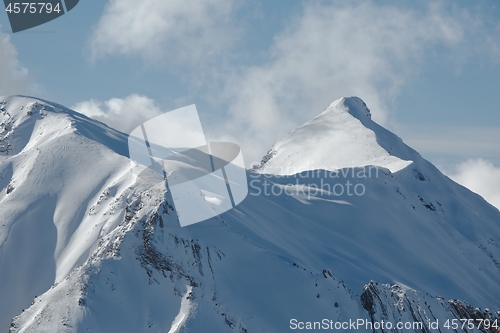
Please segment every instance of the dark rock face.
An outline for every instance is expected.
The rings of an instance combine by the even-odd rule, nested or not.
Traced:
[[[494,314],[488,309],[476,308],[460,300],[445,300],[440,297],[402,287],[398,285],[379,284],[372,281],[364,287],[360,299],[361,304],[368,314],[372,324],[386,322],[395,323],[412,324],[410,328],[398,329],[397,327],[377,329],[373,328],[372,332],[431,332],[436,330],[443,331],[451,330],[457,332],[470,332],[499,333],[498,327],[500,323],[500,311]],[[455,322],[458,327],[453,328]],[[468,325],[474,325],[473,329]]]

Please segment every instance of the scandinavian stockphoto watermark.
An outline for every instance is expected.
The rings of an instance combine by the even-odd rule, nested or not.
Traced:
[[[14,33],[26,30],[43,24],[53,20],[63,15],[73,9],[79,2],[79,0],[50,0],[30,1],[8,0],[4,0],[5,9],[13,32]]]
[[[309,171],[300,172],[292,169],[281,170],[271,175],[250,172],[250,182],[247,181],[247,172],[240,147],[234,143],[224,142],[207,142],[203,130],[195,104],[159,115],[135,128],[130,134],[128,141],[130,159],[137,164],[133,169],[139,180],[152,184],[167,182],[181,226],[195,224],[219,215],[235,207],[249,195],[256,196],[275,196],[288,195],[300,200],[318,199],[318,197],[331,197],[327,200],[366,195],[365,178],[378,178],[381,169],[375,166],[369,166],[349,168],[321,167],[316,166]]]
[[[133,169],[140,179],[154,183],[163,182],[166,178],[179,220],[181,227],[200,222],[221,214],[233,208],[244,200],[248,193],[248,186],[246,172],[242,153],[240,147],[234,143],[224,142],[207,142],[201,124],[195,104],[191,105],[161,115],[149,120],[133,130],[129,136],[128,142],[130,158],[139,165]]]
[[[394,322],[387,320],[376,321],[362,318],[340,321],[326,318],[319,321],[302,321],[292,317],[289,322],[289,329],[294,330],[321,331],[329,330],[332,331],[355,331],[359,330],[366,331],[389,331],[394,332],[417,331],[426,332],[437,331],[441,332],[446,331],[450,331],[457,332],[457,330],[466,331],[487,331],[498,332],[499,323],[497,319],[471,318],[458,318],[442,320],[438,319],[431,320],[428,317],[426,321],[402,321]]]
[[[326,196],[338,198],[343,197],[364,196],[366,193],[366,186],[362,180],[370,178],[378,178],[381,168],[372,165],[353,168],[321,167],[312,168],[308,171],[298,172],[291,170],[287,167],[272,175],[253,173],[250,174],[249,191],[250,196],[277,196],[286,195],[310,200],[319,196]]]

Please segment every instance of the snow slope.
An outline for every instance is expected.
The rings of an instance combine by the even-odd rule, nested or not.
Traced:
[[[368,321],[444,321],[454,318],[500,318],[500,212],[477,195],[450,180],[394,135],[372,122],[362,101],[356,98],[342,99],[322,114],[274,145],[271,155],[257,172],[248,172],[250,195],[236,208],[206,222],[180,228],[167,183],[149,183],[147,179],[135,178],[123,153],[124,135],[55,104],[26,98],[12,97],[1,102],[9,115],[0,122],[8,122],[9,133],[0,138],[10,150],[2,152],[0,186],[0,251],[0,308],[0,331],[6,331],[12,318],[11,332],[291,332],[291,320],[311,322],[327,319],[340,322],[361,319]],[[354,151],[364,156],[347,157],[329,149],[339,143],[332,137],[344,137],[345,154]],[[287,175],[261,173],[284,170],[289,164],[306,170],[297,174]],[[36,101],[38,113],[24,113]],[[332,167],[328,171],[316,169],[323,164]],[[419,328],[401,330],[405,332],[423,332]],[[372,332],[362,326],[358,331]]]
[[[53,283],[64,279],[73,268],[82,264],[97,247],[99,237],[108,232],[124,215],[118,204],[115,214],[102,215],[97,201],[107,199],[103,194],[118,195],[134,181],[128,174],[128,159],[122,155],[127,151],[126,138],[123,134],[58,105],[23,97],[9,97],[0,99],[0,146],[4,147],[0,155],[0,277],[0,331],[5,332],[13,316],[29,305],[35,296],[44,293]]]

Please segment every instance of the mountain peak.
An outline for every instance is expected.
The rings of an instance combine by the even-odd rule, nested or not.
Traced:
[[[32,97],[19,95],[15,95],[11,96],[0,96],[0,114],[19,120],[25,119],[34,114],[44,114],[48,112],[58,113],[62,112],[66,108],[57,104],[45,101],[44,100]]]
[[[353,96],[351,97],[344,97],[333,102],[330,105],[324,112],[330,112],[333,110],[337,110],[347,112],[359,120],[362,120],[367,118],[370,119],[372,118],[371,112],[364,101],[358,97]]]
[[[413,162],[419,155],[409,147],[404,144],[400,138],[374,122],[371,118],[371,112],[363,101],[357,97],[345,97],[331,103],[327,109],[316,117],[286,135],[275,143],[269,152],[264,157],[260,165],[253,169],[259,173],[286,175],[296,174],[304,171],[321,169],[334,171],[342,168],[357,167],[372,165],[386,168],[393,172],[399,171]]]
[[[74,133],[104,145],[121,155],[128,156],[126,143],[127,139],[124,134],[84,115],[56,103],[28,96],[13,95],[15,96],[0,96],[0,155],[15,155],[26,149],[38,147],[43,143],[66,135]]]

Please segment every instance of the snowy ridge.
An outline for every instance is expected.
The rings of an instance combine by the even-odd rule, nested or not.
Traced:
[[[12,148],[0,157],[0,331],[23,332],[291,332],[291,321],[320,322],[326,318],[335,322],[363,319],[367,322],[419,321],[476,318],[499,318],[500,305],[500,212],[480,197],[447,178],[394,135],[372,122],[366,109],[349,107],[351,102],[359,106],[358,99],[344,99],[356,129],[363,125],[374,134],[360,136],[379,148],[352,143],[357,147],[365,147],[370,158],[388,157],[413,162],[393,173],[388,170],[389,163],[378,167],[345,167],[334,172],[317,170],[286,176],[248,172],[250,195],[237,208],[202,223],[181,228],[166,183],[151,184],[132,175],[130,161],[123,154],[124,135],[56,104],[13,96],[2,103],[12,119],[8,135],[3,138]],[[336,192],[336,186],[348,183],[364,187],[363,195]],[[23,113],[36,101],[40,109],[55,108],[43,115]],[[402,332],[438,332],[413,327]],[[457,330],[457,332],[499,332],[494,330]],[[391,331],[361,327],[360,332]],[[20,131],[23,125],[33,130]]]
[[[405,160],[401,155],[413,155],[411,154],[398,154],[400,151],[393,151],[392,146],[401,146],[401,139],[377,125],[371,119],[371,113],[362,100],[356,97],[337,99],[321,114],[291,132],[276,142],[255,171],[262,173],[282,175],[290,175],[309,170],[336,170],[344,168],[373,165],[386,168],[394,172],[398,171],[411,164],[412,160]]]
[[[0,101],[1,144],[4,148],[0,155],[0,264],[0,295],[9,302],[0,302],[0,330],[5,331],[8,322],[36,296],[44,292],[54,283],[63,280],[71,270],[86,261],[92,251],[97,247],[100,235],[108,233],[123,216],[119,202],[114,203],[116,209],[113,214],[101,214],[98,200],[104,201],[110,193],[114,195],[119,194],[134,181],[128,172],[129,165],[127,157],[116,154],[113,149],[120,151],[120,143],[126,149],[124,135],[61,106],[43,101],[25,97],[8,97]],[[107,142],[108,146],[97,143],[95,136]],[[92,139],[80,133],[92,132]],[[92,201],[97,204],[92,208]]]

